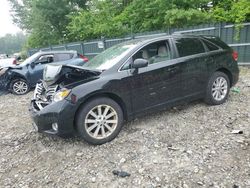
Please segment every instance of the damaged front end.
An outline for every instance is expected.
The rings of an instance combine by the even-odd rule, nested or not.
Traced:
[[[73,87],[77,86],[77,85],[85,83],[97,78],[101,73],[101,71],[95,70],[86,69],[82,67],[69,65],[58,65],[54,64],[56,65],[48,65],[45,67],[43,76],[43,80],[36,85],[32,102],[33,104],[33,108],[38,111],[42,110],[44,108],[50,104],[54,102],[57,102],[67,97]]]
[[[8,86],[9,82],[8,68],[0,68],[0,91],[7,91]]]
[[[43,81],[42,81],[36,85],[32,102],[33,102],[33,106],[36,110],[40,111],[41,110],[46,106],[53,102],[53,98],[55,94],[59,89],[60,87],[59,85],[51,86],[47,86],[45,82]]]

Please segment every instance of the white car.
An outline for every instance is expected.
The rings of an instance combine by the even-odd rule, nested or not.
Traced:
[[[4,59],[0,59],[0,67],[12,67],[17,65],[17,60],[14,58],[6,58]]]

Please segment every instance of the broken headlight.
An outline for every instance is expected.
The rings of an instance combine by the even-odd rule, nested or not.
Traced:
[[[56,102],[60,101],[64,99],[70,94],[71,90],[64,88],[59,91],[54,95],[54,101]]]

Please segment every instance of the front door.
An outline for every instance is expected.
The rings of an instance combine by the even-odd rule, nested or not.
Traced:
[[[34,66],[29,66],[29,74],[31,82],[31,85],[35,85],[39,80],[43,78],[43,71],[46,64],[51,63],[54,61],[53,57],[55,56],[52,54],[41,55],[34,63]]]
[[[180,96],[181,84],[180,85],[181,77],[181,72],[180,65],[173,58],[173,54],[170,47],[168,40],[165,40],[152,43],[144,47],[137,52],[130,60],[130,66],[135,59],[142,58],[148,60],[149,64],[147,67],[141,68],[137,72],[127,66],[129,76],[126,78],[128,83],[130,84],[131,92],[130,90],[132,104],[134,113],[140,113],[151,108],[164,105],[174,100]]]

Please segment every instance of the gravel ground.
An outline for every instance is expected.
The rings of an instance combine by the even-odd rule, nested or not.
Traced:
[[[29,100],[32,96],[32,92],[25,96],[14,96],[10,94],[0,97],[0,187],[103,187],[181,187],[185,188],[192,187],[250,187],[250,84],[250,69],[241,67],[241,75],[239,83],[235,87],[240,88],[240,93],[230,91],[229,99],[225,104],[218,106],[208,106],[201,101],[195,102],[141,118],[128,123],[124,127],[118,138],[111,142],[100,146],[91,146],[78,139],[66,139],[44,136],[33,131],[32,124],[28,111]],[[132,175],[124,178],[113,175],[112,170],[124,170]],[[244,134],[232,134],[231,130],[242,130]]]

